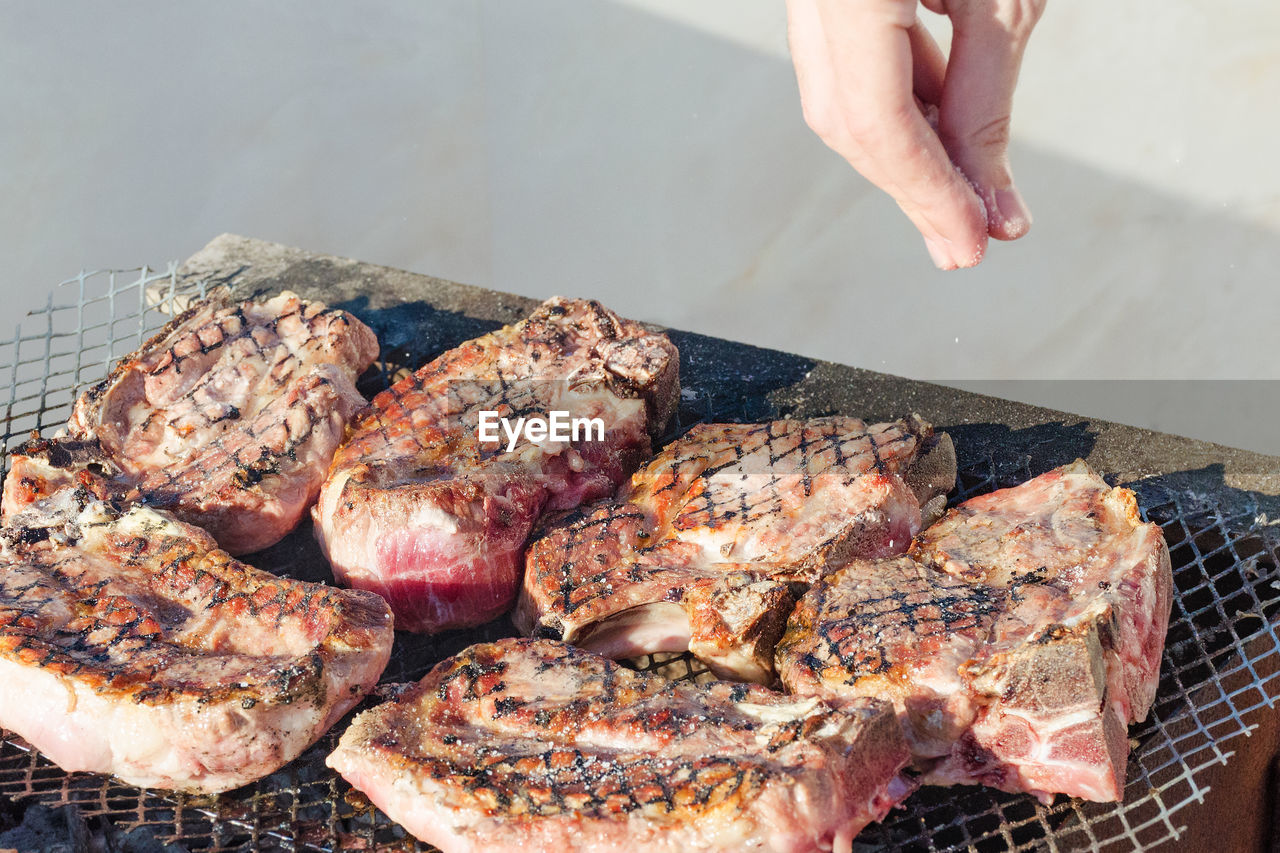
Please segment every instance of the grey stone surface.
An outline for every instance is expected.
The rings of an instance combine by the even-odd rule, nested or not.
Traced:
[[[1008,468],[1006,479],[1017,469],[1036,474],[1081,456],[1117,484],[1156,479],[1224,499],[1243,492],[1266,507],[1280,507],[1280,458],[1037,407],[993,397],[676,330],[669,331],[681,351],[682,405],[678,416],[684,424],[700,420],[755,420],[782,415],[813,416],[838,412],[870,419],[895,418],[914,411],[953,435],[962,468],[985,456]],[[290,289],[352,311],[376,329],[388,360],[412,368],[448,348],[496,326],[520,319],[536,304],[535,300],[352,260],[323,255],[245,237],[221,235],[185,262],[178,272],[182,278],[232,282],[242,294]]]

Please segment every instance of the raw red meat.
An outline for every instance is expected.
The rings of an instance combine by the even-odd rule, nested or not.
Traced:
[[[317,536],[340,582],[383,594],[396,614],[397,628],[429,632],[484,623],[509,609],[517,592],[525,540],[543,510],[566,509],[610,493],[650,452],[650,441],[672,414],[678,392],[678,354],[666,337],[620,318],[594,301],[552,298],[526,319],[450,350],[378,396],[355,421],[349,439],[338,452],[314,514]],[[481,442],[477,431],[482,410],[513,418],[561,411],[573,418],[600,418],[605,428],[603,440],[523,443],[509,451],[504,435],[498,442]]]

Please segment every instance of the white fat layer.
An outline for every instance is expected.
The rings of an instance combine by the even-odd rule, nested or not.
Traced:
[[[756,704],[748,702],[739,703],[737,707],[740,711],[766,724],[775,724],[786,723],[803,718],[814,712],[821,705],[821,700],[816,697],[803,697],[791,702],[774,704]]]
[[[670,602],[655,602],[631,608],[609,619],[569,629],[565,632],[564,641],[574,643],[608,657],[624,657],[655,652],[678,652],[687,650],[691,634],[688,615],[681,605]]]
[[[690,650],[709,665],[717,677],[733,680],[742,680],[760,683],[768,682],[772,675],[772,671],[764,667],[756,660],[748,647],[737,645],[726,649],[705,647],[696,642],[691,642]]]
[[[85,727],[74,710],[80,703],[66,694],[75,694],[74,685],[47,671],[0,659],[0,682],[7,686],[0,693],[0,725],[16,732],[64,769],[70,771],[110,772],[112,757],[111,749],[104,729],[97,726]]]
[[[339,502],[344,488],[352,473],[351,467],[337,470],[326,482],[321,492],[319,500],[313,510],[313,517],[318,531],[324,531],[327,521],[336,517]]]
[[[230,789],[271,772],[301,752],[325,727],[324,709],[311,703],[293,703],[254,713],[244,710],[237,701],[200,705],[189,698],[162,705],[151,705],[96,690],[46,670],[0,659],[0,722],[0,726],[16,732],[65,770],[110,773],[141,787],[174,787],[215,792]],[[345,697],[331,713],[340,714],[350,707],[358,697]]]
[[[1018,718],[1026,722],[1043,745],[1047,746],[1057,732],[1079,724],[1101,718],[1101,713],[1096,709],[1086,706],[1069,713],[1057,713],[1041,716],[1027,714],[1002,706],[999,712],[1005,716]]]
[[[435,529],[451,535],[457,533],[459,529],[458,519],[454,516],[445,512],[435,505],[424,503],[415,508],[406,525],[407,529]]]
[[[118,517],[102,502],[94,501],[86,506],[77,519],[85,540],[93,542],[100,538],[104,529],[109,526],[113,534],[134,535],[146,537],[161,536],[182,536],[186,534],[184,525],[165,515],[145,507],[136,506]]]
[[[1087,624],[1096,620],[1110,609],[1110,604],[1106,599],[1098,598],[1079,610],[1068,614],[1060,623],[1067,627],[1075,627],[1082,624]]]

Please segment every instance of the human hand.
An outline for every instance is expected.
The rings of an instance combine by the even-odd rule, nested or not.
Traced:
[[[1031,216],[1013,182],[1007,157],[1012,99],[1025,45],[1044,8],[1045,0],[921,0],[927,9],[950,17],[954,33],[949,57],[944,55],[916,16],[916,0],[787,0],[789,37],[806,122],[818,136],[874,184],[889,193],[921,232],[934,263],[941,269],[975,266],[985,254],[988,236],[1007,241],[1023,236],[1031,226]]]

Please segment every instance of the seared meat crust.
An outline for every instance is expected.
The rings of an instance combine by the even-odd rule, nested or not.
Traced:
[[[926,783],[984,784],[1010,791],[1030,791],[1048,799],[1056,792],[1104,802],[1122,798],[1128,747],[1126,724],[1144,720],[1154,697],[1171,603],[1172,578],[1168,550],[1158,526],[1141,521],[1132,491],[1111,487],[1079,460],[1019,486],[971,499],[919,535],[906,558],[854,562],[820,580],[801,600],[777,649],[778,672],[789,690],[829,697],[878,696],[893,700]]]
[[[308,746],[373,687],[388,660],[393,637],[391,614],[378,596],[276,577],[232,559],[206,532],[162,512],[136,506],[124,512],[80,489],[65,489],[18,514],[0,535],[0,725],[17,732],[66,770],[111,773],[138,786],[216,792],[242,785],[276,770]]]
[[[13,451],[13,466],[5,484],[3,511],[6,522],[27,505],[66,486],[81,486],[166,510],[211,532],[223,548],[240,555],[272,545],[292,529],[315,497],[349,418],[366,402],[355,388],[355,379],[372,363],[379,349],[372,330],[346,312],[303,301],[288,291],[263,302],[234,303],[222,288],[175,319],[136,352],[122,359],[106,379],[78,397],[65,438],[36,438]]]
[[[650,437],[659,433],[672,413],[678,393],[678,353],[666,337],[615,315],[596,302],[554,297],[526,319],[450,350],[376,397],[353,424],[350,437],[337,454],[314,515],[317,535],[341,582],[381,593],[395,610],[398,628],[429,632],[484,623],[509,609],[517,591],[524,541],[543,510],[567,509],[609,493],[650,454]],[[487,409],[512,419],[563,410],[572,417],[601,418],[605,427],[604,439],[522,445],[508,451],[504,435],[497,444],[478,440],[479,413]]]
[[[690,649],[722,676],[768,683],[773,677],[773,650],[797,595],[824,571],[856,557],[904,553],[921,524],[921,505],[954,485],[955,459],[948,439],[917,418],[869,426],[856,418],[832,417],[806,421],[784,420],[760,424],[710,424],[696,426],[638,471],[617,496],[558,521],[529,546],[516,625],[528,634],[556,637],[616,657]],[[906,479],[925,448],[936,463],[915,493]]]
[[[877,819],[910,788],[896,776],[907,760],[906,747],[889,706],[873,700],[856,701],[839,710],[812,698],[793,699],[753,685],[676,683],[632,670],[553,640],[506,640],[472,647],[441,664],[399,699],[358,715],[328,762],[413,834],[446,851],[577,851],[623,849],[710,851],[753,849],[794,851],[849,850],[851,838],[870,820]]]

